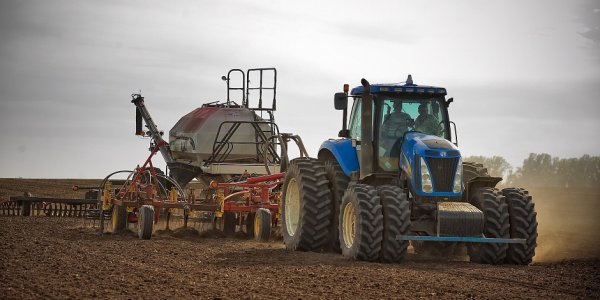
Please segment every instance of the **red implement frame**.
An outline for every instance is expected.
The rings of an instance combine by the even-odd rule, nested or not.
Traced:
[[[151,158],[167,143],[163,141],[154,146],[150,154],[141,167],[137,167],[129,185],[124,185],[115,190],[115,194],[105,200],[109,206],[110,204],[120,207],[131,207],[138,209],[144,205],[151,205],[155,208],[154,213],[154,223],[157,224],[160,214],[160,208],[173,208],[185,210],[184,226],[187,226],[187,214],[192,210],[214,212],[217,217],[222,217],[223,212],[236,213],[239,217],[240,223],[243,218],[248,218],[248,214],[254,213],[261,208],[269,209],[272,216],[272,225],[276,226],[279,218],[279,205],[281,193],[275,190],[283,184],[284,173],[280,173],[248,178],[244,181],[227,183],[211,182],[210,187],[216,190],[217,204],[197,203],[192,195],[189,199],[169,195],[165,198],[158,195],[155,185],[140,182],[148,167],[152,178],[152,182],[159,182]],[[137,222],[135,215],[131,214],[127,222]],[[103,225],[100,230],[103,231]]]

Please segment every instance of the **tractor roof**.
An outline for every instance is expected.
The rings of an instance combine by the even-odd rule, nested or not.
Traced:
[[[412,77],[409,73],[406,82],[402,83],[380,84],[374,84],[370,85],[372,94],[383,93],[391,93],[414,94],[420,94],[440,96],[446,95],[446,91],[445,88],[430,86],[423,86],[417,85],[413,83]],[[364,86],[358,86],[351,90],[351,95],[359,95],[363,94],[364,90]]]
[[[413,84],[408,84],[397,83],[393,84],[371,84],[371,94],[384,93],[392,93],[415,94],[427,94],[439,96],[442,95],[446,95],[446,89],[440,87],[419,85]],[[351,90],[351,95],[362,95],[364,91],[364,86],[357,86]]]

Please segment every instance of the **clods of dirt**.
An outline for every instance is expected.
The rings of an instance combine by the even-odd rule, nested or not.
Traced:
[[[574,260],[550,263],[536,263],[530,266],[492,265],[475,264],[464,260],[424,259],[410,253],[405,262],[398,264],[369,263],[349,260],[336,253],[289,252],[280,241],[261,243],[250,239],[216,238],[217,232],[206,232],[198,235],[192,230],[186,229],[169,232],[155,232],[151,240],[139,240],[133,232],[118,234],[99,234],[97,229],[86,227],[81,219],[68,218],[0,216],[0,294],[4,299],[103,298],[173,298],[252,298],[256,299],[307,298],[347,299],[414,298],[600,298],[600,259]]]

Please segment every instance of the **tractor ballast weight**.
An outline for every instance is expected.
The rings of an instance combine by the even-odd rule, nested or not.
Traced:
[[[331,203],[328,207],[330,214],[327,226],[310,225],[314,220],[303,220],[304,216],[317,209],[307,190],[303,191],[304,185],[312,186],[302,176],[286,177],[282,206],[300,207],[296,211],[284,209],[284,241],[288,249],[311,250],[332,249],[354,259],[372,261],[399,262],[405,257],[409,241],[417,253],[431,247],[447,253],[447,249],[466,243],[471,260],[475,262],[496,264],[505,263],[530,264],[536,246],[537,224],[531,196],[524,189],[506,189],[499,191],[494,187],[502,178],[490,177],[482,166],[463,161],[456,138],[456,126],[449,120],[448,109],[454,98],[446,99],[446,88],[414,84],[410,75],[404,84],[371,84],[365,79],[349,93],[346,84],[343,92],[334,94],[334,105],[337,110],[343,110],[343,124],[339,139],[331,139],[322,143],[316,160],[311,162],[312,171],[305,162],[299,170],[304,176],[328,181],[328,193],[323,193],[322,200]],[[348,98],[354,99],[347,126]],[[311,236],[304,238],[293,233],[311,231]],[[318,177],[320,167],[324,170],[323,177]],[[331,240],[316,239],[326,235]],[[288,231],[285,226],[297,226]],[[452,143],[452,128],[455,137]],[[312,240],[320,242],[311,245]]]

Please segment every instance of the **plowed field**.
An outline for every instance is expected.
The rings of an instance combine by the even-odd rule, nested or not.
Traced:
[[[400,264],[367,263],[350,261],[337,254],[294,252],[287,251],[280,240],[261,243],[242,238],[221,238],[215,235],[199,235],[191,230],[159,231],[149,240],[140,240],[131,232],[119,234],[99,234],[97,229],[85,225],[81,219],[41,217],[0,216],[0,299],[106,298],[160,299],[201,298],[217,299],[228,298],[331,298],[358,299],[405,298],[600,298],[600,259],[598,243],[598,221],[598,194],[594,191],[583,192],[588,197],[578,203],[588,207],[569,209],[573,192],[565,192],[565,199],[553,197],[557,193],[531,191],[537,204],[540,223],[539,255],[531,266],[485,265],[470,263],[466,257],[438,258],[409,255],[406,261]],[[0,184],[0,197],[31,192],[37,196],[65,196],[53,193],[78,181],[1,179]]]

